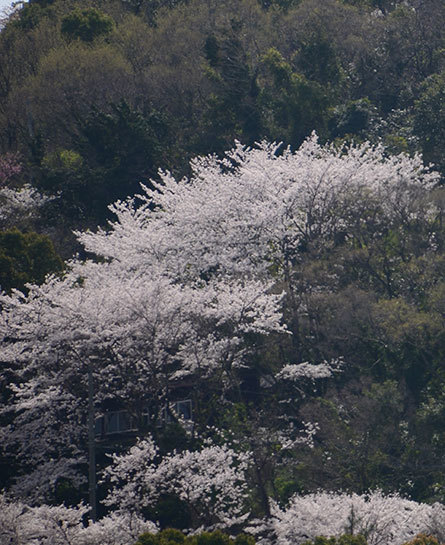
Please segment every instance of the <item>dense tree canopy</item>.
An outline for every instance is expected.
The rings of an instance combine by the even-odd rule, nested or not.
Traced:
[[[248,145],[265,137],[297,147],[315,129],[323,139],[342,137],[385,141],[396,150],[422,151],[442,170],[441,159],[433,149],[435,134],[440,134],[440,115],[429,121],[428,103],[434,100],[434,82],[441,78],[444,11],[438,0],[399,2],[354,2],[307,0],[296,2],[260,2],[255,0],[227,3],[197,0],[186,2],[133,2],[106,0],[94,6],[61,0],[45,3],[33,2],[15,10],[1,33],[0,48],[5,61],[1,68],[0,152],[21,152],[27,167],[26,174],[48,192],[56,195],[61,189],[60,175],[69,182],[62,190],[63,214],[75,228],[105,222],[104,211],[110,202],[133,193],[135,184],[154,174],[157,168],[170,168],[180,174],[187,173],[189,158],[197,154],[220,153],[231,146],[235,137]],[[54,168],[51,158],[65,149],[83,156],[81,183],[75,181],[79,170]],[[109,130],[125,131],[126,137],[120,152],[113,148]],[[97,189],[92,203],[85,196],[89,189]]]
[[[336,375],[345,359],[347,375],[366,368],[375,347],[348,346],[348,342],[323,343],[333,325],[317,314],[314,304],[335,314],[332,298],[344,283],[355,291],[373,290],[369,312],[380,319],[373,335],[402,335],[391,317],[402,304],[409,321],[411,311],[419,321],[422,310],[410,305],[419,300],[399,278],[401,268],[426,255],[439,258],[440,225],[436,222],[440,209],[433,197],[439,176],[423,167],[420,157],[387,156],[382,148],[365,145],[340,148],[320,145],[315,134],[295,152],[264,143],[250,149],[239,144],[222,159],[210,156],[193,160],[190,178],[177,181],[167,172],[135,198],[116,202],[111,208],[117,219],[106,228],[77,234],[86,251],[98,259],[72,260],[62,277],[50,277],[42,286],[30,286],[26,298],[19,291],[1,298],[2,314],[3,362],[15,384],[6,387],[8,403],[3,410],[5,421],[3,448],[6,456],[16,455],[17,476],[11,490],[34,503],[52,497],[62,479],[69,479],[74,487],[81,484],[87,426],[86,381],[92,368],[95,384],[95,405],[99,415],[113,407],[130,413],[141,431],[149,431],[162,442],[158,426],[162,410],[177,385],[193,383],[194,403],[206,403],[206,387],[219,393],[215,408],[248,401],[245,379],[256,377],[259,396],[264,382],[268,408],[259,400],[246,408],[247,415],[226,429],[252,465],[251,481],[262,499],[256,509],[271,513],[270,495],[276,495],[276,479],[298,474],[293,458],[313,442],[314,428],[305,423],[297,409],[316,382]],[[127,507],[128,486],[148,486],[145,507],[154,506],[161,491],[188,499],[192,526],[200,526],[195,514],[203,510],[181,491],[183,486],[162,464],[191,464],[195,452],[162,458],[141,472],[126,476],[122,468],[129,470],[131,457],[120,461],[113,478],[122,483],[107,504]],[[224,497],[241,494],[236,504],[207,504],[207,525],[223,520],[226,527],[240,505],[243,490],[222,493]],[[206,434],[206,422],[197,417],[193,447],[203,454],[200,433]],[[252,437],[245,426],[252,418],[259,425]],[[437,290],[441,280],[433,276],[425,290]],[[429,233],[424,247],[415,244],[420,233]],[[212,415],[212,422],[225,428],[223,416]],[[405,371],[408,387],[412,367],[404,360]],[[153,443],[147,463],[158,456]],[[152,484],[164,476],[169,485]],[[418,394],[422,380],[411,386]],[[270,457],[279,444],[280,456]],[[365,327],[362,317],[354,327]],[[137,516],[148,514],[138,507]],[[426,326],[433,333],[434,321]],[[271,349],[282,355],[267,355]]]
[[[231,545],[224,533],[185,538],[182,533],[151,535],[159,528],[249,530],[262,543],[301,543],[325,533],[337,536],[329,545],[401,544],[421,531],[445,540],[443,508],[414,502],[445,502],[444,285],[444,71],[445,9],[441,0],[77,0],[32,0],[15,6],[1,23],[0,38],[0,485],[11,495],[0,499],[0,530],[17,545],[56,543],[131,545],[143,531],[143,544]],[[87,527],[86,489],[88,442],[96,448],[100,521]],[[105,423],[114,419],[125,424],[125,433],[105,434]],[[184,423],[178,400],[186,400],[191,420]],[[103,432],[91,440],[92,415]],[[238,545],[253,545],[252,537],[239,536]],[[414,545],[434,545],[420,536]],[[360,530],[364,537],[338,535]]]

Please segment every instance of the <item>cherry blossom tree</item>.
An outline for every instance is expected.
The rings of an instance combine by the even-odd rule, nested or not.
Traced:
[[[279,146],[263,143],[252,149],[239,144],[222,159],[212,156],[197,159],[192,162],[192,178],[177,181],[168,173],[161,173],[161,182],[154,183],[154,189],[145,188],[138,205],[134,199],[114,204],[111,208],[118,218],[110,230],[83,233],[78,236],[89,251],[135,266],[152,267],[161,262],[164,271],[170,275],[183,277],[216,273],[232,276],[279,277],[290,283],[293,266],[304,245],[320,243],[331,244],[337,233],[352,231],[358,220],[364,222],[371,219],[387,226],[400,218],[413,219],[430,210],[430,205],[419,206],[419,202],[438,181],[438,175],[423,167],[421,157],[387,156],[383,147],[372,148],[369,144],[344,149],[320,145],[314,134],[295,153],[288,149],[280,151]]]
[[[19,155],[14,153],[7,153],[0,156],[0,229],[6,229],[12,227],[18,224],[23,224],[28,223],[36,217],[40,208],[50,200],[50,197],[44,196],[29,184],[22,184],[18,187],[14,187],[14,180],[22,173],[23,169]]]
[[[27,297],[19,292],[1,296],[0,334],[2,343],[1,365],[14,377],[2,415],[7,424],[1,432],[3,450],[22,462],[22,475],[16,482],[15,492],[36,502],[49,495],[58,478],[67,475],[77,483],[81,480],[80,466],[85,460],[88,373],[91,369],[95,385],[95,405],[99,409],[116,398],[141,423],[143,409],[149,404],[152,429],[175,381],[216,379],[223,390],[239,382],[238,370],[252,362],[247,356],[255,352],[254,337],[297,332],[295,325],[304,309],[299,297],[298,265],[308,248],[330,247],[337,236],[359,236],[362,222],[372,224],[374,233],[393,223],[414,222],[435,212],[427,196],[439,178],[422,166],[421,157],[387,156],[382,148],[373,148],[368,144],[342,149],[320,145],[314,135],[296,152],[263,142],[253,149],[238,144],[222,159],[212,156],[193,160],[191,178],[177,181],[168,173],[161,173],[161,181],[143,189],[142,195],[110,206],[117,219],[106,229],[78,234],[79,241],[96,257],[85,261],[73,259],[63,277],[50,277],[43,286],[30,286]],[[327,378],[334,370],[331,364],[302,363],[296,348],[294,356],[278,370],[276,379],[298,384],[298,380]],[[283,322],[282,303],[286,305],[288,328]]]
[[[14,177],[21,173],[22,167],[20,163],[19,158],[17,154],[9,153],[0,156],[0,187],[4,186]]]
[[[442,504],[427,505],[405,499],[395,494],[386,496],[379,491],[363,495],[321,492],[304,496],[294,496],[285,509],[274,505],[273,518],[266,520],[256,520],[253,525],[244,523],[244,530],[257,535],[258,544],[299,544],[320,535],[327,536],[339,536],[345,533],[364,535],[368,543],[375,545],[387,543],[391,545],[402,545],[421,532],[441,538],[444,534],[445,509]],[[129,509],[115,511],[98,522],[84,525],[82,519],[88,509],[84,506],[69,508],[61,506],[47,506],[31,507],[19,501],[13,501],[0,494],[0,542],[10,545],[31,545],[35,543],[53,545],[132,545],[142,532],[156,533],[158,527],[152,522],[144,520],[133,510]],[[143,478],[144,472],[139,469],[140,453],[154,454],[148,442],[140,445],[140,452],[133,451],[116,460],[109,474],[119,478],[126,474],[130,467],[134,470],[134,484],[138,480],[136,474]],[[206,469],[214,476],[206,480],[215,484],[219,492],[234,492],[232,479],[227,486],[217,478],[229,475],[233,468],[225,473],[221,468],[205,465],[199,475],[205,474]],[[174,454],[166,464],[171,468],[175,468]],[[141,500],[141,491],[137,491],[133,507]],[[226,462],[233,460],[228,450],[229,459],[223,458]],[[130,502],[132,498],[126,498],[126,503]],[[185,452],[184,461],[189,456]],[[147,480],[138,484],[148,484]]]
[[[344,534],[364,536],[367,542],[372,545],[388,543],[392,545],[400,545],[413,539],[417,534],[424,533],[441,538],[444,531],[445,507],[438,503],[431,505],[416,502],[402,497],[396,493],[385,495],[378,489],[363,495],[331,492],[321,492],[293,496],[286,507],[281,507],[274,503],[272,511],[272,517],[267,520],[256,520],[246,529],[256,535],[258,543],[298,544],[313,540],[318,536],[338,537]]]
[[[83,529],[82,517],[88,509],[84,507],[74,508],[66,508],[62,506],[43,506],[32,508],[21,502],[12,502],[0,495],[0,542],[15,545],[26,545],[32,543],[52,544],[59,545],[73,543],[79,536]]]
[[[6,187],[0,188],[0,226],[3,230],[18,225],[27,225],[38,217],[40,209],[47,203],[54,198],[42,194],[29,184],[25,184],[20,188],[14,188]]]
[[[330,536],[339,536],[345,534],[362,534],[370,545],[400,545],[410,540],[419,533],[432,531],[436,520],[435,532],[440,532],[438,521],[440,512],[443,520],[445,509],[443,505],[436,504],[433,506],[419,503],[403,498],[397,494],[386,495],[377,490],[363,495],[353,494],[321,492],[301,496],[297,495],[292,498],[286,508],[281,508],[275,504],[271,521],[271,526],[278,545],[297,544],[302,543],[319,535]]]
[[[219,527],[228,528],[245,522],[248,514],[245,509],[247,490],[246,472],[249,458],[249,453],[237,453],[226,445],[216,445],[208,441],[201,450],[193,451],[173,452],[159,459],[158,450],[151,438],[146,438],[131,448],[127,454],[113,456],[113,464],[105,470],[105,479],[110,481],[113,485],[105,503],[118,509],[118,512],[142,514],[144,508],[155,505],[161,496],[166,494],[176,496],[188,509],[192,528],[214,529]]]
[[[13,449],[27,464],[25,480],[27,493],[34,495],[41,493],[30,467],[34,467],[44,483],[50,457],[53,465],[47,484],[52,484],[66,471],[68,461],[78,464],[83,462],[81,444],[85,441],[86,425],[80,425],[86,418],[86,384],[89,366],[94,359],[96,385],[96,402],[100,404],[110,398],[117,398],[141,418],[142,411],[149,403],[154,426],[167,395],[169,384],[187,374],[204,377],[216,372],[231,376],[232,368],[242,364],[244,351],[242,337],[247,331],[264,332],[282,329],[278,307],[280,296],[264,293],[265,285],[258,282],[232,283],[213,281],[206,284],[181,285],[154,273],[146,274],[139,270],[131,277],[113,263],[83,263],[75,262],[64,278],[51,278],[42,287],[32,286],[26,299],[18,292],[2,298],[3,362],[12,362],[21,383],[13,387],[14,399],[4,410],[5,414],[15,413],[14,427],[5,428],[3,448]],[[55,470],[58,463],[62,472]]]
[[[368,143],[355,147],[337,148],[331,145],[321,146],[314,134],[296,152],[263,142],[253,149],[238,144],[223,159],[213,156],[196,159],[192,164],[192,178],[177,181],[168,173],[163,173],[159,183],[152,182],[153,190],[146,187],[137,200],[116,203],[112,208],[117,218],[111,229],[80,235],[80,239],[89,251],[141,267],[151,267],[160,262],[171,277],[223,275],[228,278],[236,278],[240,275],[272,280],[286,290],[287,325],[293,335],[293,348],[296,360],[287,363],[300,363],[306,356],[300,352],[301,316],[305,311],[304,286],[300,281],[300,266],[306,255],[321,255],[322,251],[334,247],[337,240],[344,240],[361,247],[382,236],[390,229],[403,226],[406,233],[417,224],[435,215],[429,194],[438,181],[438,175],[424,167],[420,156],[388,156],[382,147],[373,147]]]
[[[37,507],[31,507],[19,501],[12,501],[1,494],[0,499],[0,543],[11,545],[31,545],[37,543],[44,545],[101,545],[105,542],[109,545],[132,545],[143,532],[156,532],[157,528],[153,523],[145,521],[131,513],[123,514],[114,513],[98,522],[85,526],[83,520],[89,508],[81,506],[70,508],[62,506],[52,506],[44,505]]]

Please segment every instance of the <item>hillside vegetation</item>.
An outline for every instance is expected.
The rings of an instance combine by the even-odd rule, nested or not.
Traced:
[[[445,540],[445,371],[444,137],[445,133],[445,8],[441,0],[31,0],[5,16],[0,35],[0,453],[1,520],[19,545],[55,543],[60,528],[72,528],[72,543],[123,545],[156,542],[156,529],[248,531],[263,543],[300,544],[319,535],[363,534],[370,544],[401,545],[423,531]],[[187,538],[173,531],[164,538],[173,542],[231,542],[223,533]],[[125,433],[105,433],[112,416],[126,423]],[[80,501],[97,504],[98,523],[85,529],[82,521],[97,515]],[[253,538],[239,534],[235,543],[253,545]],[[99,485],[92,486],[91,467],[96,467]],[[91,458],[95,419],[95,462]]]

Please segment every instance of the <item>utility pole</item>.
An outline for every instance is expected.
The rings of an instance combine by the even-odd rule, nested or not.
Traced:
[[[91,357],[88,360],[88,439],[89,461],[89,493],[90,513],[90,517],[93,522],[95,522],[97,518],[97,508],[96,485],[96,463],[95,440],[95,422],[94,399],[93,367],[93,361],[97,361]]]

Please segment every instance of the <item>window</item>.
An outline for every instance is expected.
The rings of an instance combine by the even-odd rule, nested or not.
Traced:
[[[180,401],[174,402],[169,403],[169,412],[165,406],[162,410],[161,417],[162,423],[170,423],[176,421],[172,414],[179,419],[188,421],[192,420],[192,404],[191,400],[184,400]]]
[[[102,416],[97,418],[95,422],[95,435],[98,436],[108,435],[133,431],[137,431],[136,421],[127,410],[116,411],[108,412]],[[166,423],[171,423],[175,421],[172,414],[177,418],[188,422],[192,422],[192,404],[191,400],[183,400],[169,403],[169,412],[165,405],[161,412],[161,416],[157,425],[161,427]],[[149,415],[149,411],[147,408],[143,410],[142,417],[143,424],[147,426],[150,422]]]
[[[114,412],[109,412],[102,416],[96,419],[95,426],[95,431],[96,435],[104,435],[118,433],[123,433],[137,429],[133,417],[126,411],[112,411]]]
[[[188,420],[192,420],[192,404],[191,400],[182,400],[184,401],[179,401],[175,403],[175,412],[181,419]]]

